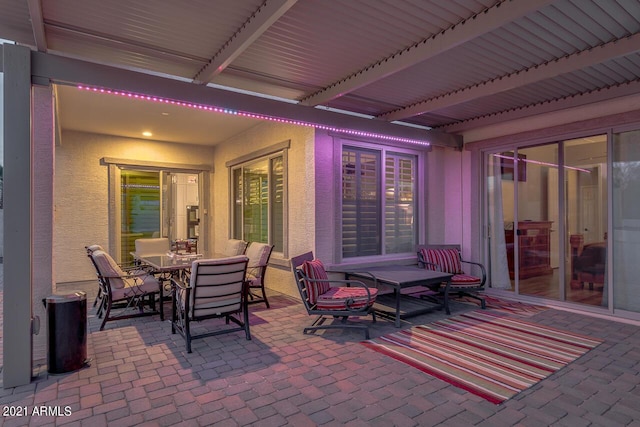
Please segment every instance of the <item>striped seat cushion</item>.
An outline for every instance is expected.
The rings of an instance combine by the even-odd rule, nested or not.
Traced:
[[[316,259],[311,261],[305,261],[302,266],[303,273],[310,279],[315,279],[312,281],[307,281],[306,285],[309,302],[311,304],[316,304],[319,296],[324,294],[331,288],[326,271],[323,264],[320,260]]]
[[[451,277],[451,287],[462,287],[475,286],[480,285],[482,281],[481,278],[469,275],[463,274],[457,274]]]
[[[424,267],[429,270],[437,270],[436,267],[430,264],[435,264],[440,266],[442,272],[457,274],[463,273],[460,258],[459,251],[456,249],[428,249],[424,248],[420,251],[425,262],[429,263]]]
[[[318,297],[316,308],[322,310],[335,310],[362,309],[371,306],[375,300],[379,289],[373,288],[369,288],[371,299],[370,301],[366,289],[359,287],[333,287]]]

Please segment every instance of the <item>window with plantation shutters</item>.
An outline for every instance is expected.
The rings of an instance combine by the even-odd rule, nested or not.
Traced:
[[[385,253],[403,253],[413,251],[416,243],[415,214],[415,157],[395,154],[387,153],[385,161]]]
[[[380,254],[381,227],[380,184],[379,174],[380,166],[380,152],[345,147],[343,150],[342,169],[343,182],[342,187],[342,234],[343,254],[345,258]]]
[[[277,157],[270,159],[270,196],[269,194],[271,218],[269,236],[270,234],[270,242],[274,245],[274,249],[278,252],[282,252],[284,245],[284,163],[282,155]]]
[[[356,147],[343,146],[342,157],[342,257],[347,258],[411,252],[416,245],[415,203],[416,156],[387,152]]]
[[[241,240],[273,244],[275,251],[282,252],[284,248],[284,184],[285,176],[283,156],[280,154],[236,166],[231,170],[232,190],[233,201],[232,206],[232,237]]]

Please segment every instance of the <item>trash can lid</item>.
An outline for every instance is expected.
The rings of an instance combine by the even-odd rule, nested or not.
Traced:
[[[70,291],[66,293],[62,294],[55,294],[47,297],[46,300],[47,303],[64,303],[76,301],[86,300],[86,292],[78,290]]]

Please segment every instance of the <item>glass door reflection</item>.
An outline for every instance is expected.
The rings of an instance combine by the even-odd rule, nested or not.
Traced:
[[[517,281],[518,293],[524,295],[539,296],[551,299],[561,299],[559,283],[559,242],[558,238],[559,212],[558,179],[558,143],[544,145],[519,149],[514,160],[517,166],[512,178],[514,189],[516,219],[513,224],[513,231],[506,230],[507,243],[512,242],[512,252],[508,252],[509,258],[509,270],[511,277]]]
[[[593,305],[604,305],[606,273],[607,231],[607,153],[606,134],[595,137],[564,141],[565,174],[564,183],[566,189],[565,198],[566,225],[567,229],[565,289],[567,301]]]

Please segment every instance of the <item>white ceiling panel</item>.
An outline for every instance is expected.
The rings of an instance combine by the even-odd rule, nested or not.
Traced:
[[[365,0],[194,0],[186,2],[167,0],[86,0],[24,1],[0,0],[0,36],[48,53],[190,81],[195,85],[211,83],[267,96],[276,96],[309,106],[329,107],[375,116],[380,120],[399,120],[447,130],[463,123],[481,127],[483,118],[544,106],[561,105],[563,99],[592,99],[585,95],[598,92],[598,99],[606,98],[609,89],[614,97],[620,86],[640,80],[640,2],[636,0]]]

